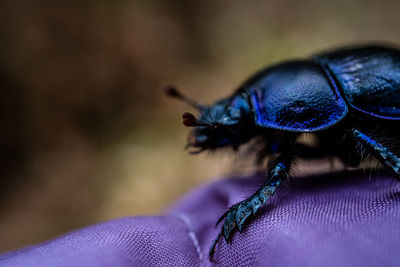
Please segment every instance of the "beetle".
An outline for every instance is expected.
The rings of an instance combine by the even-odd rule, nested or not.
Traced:
[[[183,95],[176,88],[170,87],[165,91],[168,95],[183,100],[200,111],[199,119],[187,112],[183,114],[183,125],[194,128],[190,134],[187,146],[197,149],[194,153],[226,147],[237,148],[258,135],[264,147],[258,152],[260,159],[269,156],[270,162],[265,181],[258,190],[246,199],[234,205],[219,218],[217,225],[224,220],[221,230],[210,248],[209,257],[213,260],[216,245],[223,236],[227,243],[235,231],[242,232],[245,224],[272,195],[288,176],[293,161],[298,158],[322,158],[335,155],[347,166],[355,167],[359,165],[367,151],[386,167],[392,170],[398,179],[400,175],[400,149],[394,145],[400,138],[400,51],[393,48],[378,45],[372,46],[345,47],[317,54],[308,59],[283,62],[263,69],[246,81],[228,97],[220,100],[209,106],[202,105]],[[302,144],[298,140],[301,133],[309,133],[315,136],[317,141],[315,146]]]

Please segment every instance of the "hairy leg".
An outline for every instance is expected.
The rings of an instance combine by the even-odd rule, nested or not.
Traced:
[[[225,219],[224,223],[220,232],[210,248],[209,253],[210,260],[213,261],[214,254],[216,245],[222,236],[223,236],[226,242],[228,242],[231,236],[236,229],[240,232],[242,232],[245,223],[249,218],[251,214],[255,215],[256,211],[271,197],[282,182],[287,178],[293,158],[295,153],[283,153],[275,162],[269,172],[268,177],[264,183],[255,193],[245,200],[234,205],[218,220],[217,224]]]
[[[353,138],[354,138],[358,141],[363,145],[373,151],[373,152],[381,162],[385,165],[389,167],[399,176],[400,174],[400,158],[395,154],[388,148],[377,141],[372,137],[371,137],[357,129],[352,129],[350,132]]]

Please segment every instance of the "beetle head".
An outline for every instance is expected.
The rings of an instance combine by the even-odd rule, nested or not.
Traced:
[[[172,87],[168,87],[166,90],[167,95],[180,99],[197,109],[201,113],[198,120],[193,114],[186,112],[182,115],[184,125],[188,127],[194,127],[194,128],[189,135],[187,147],[193,147],[198,149],[189,153],[194,154],[199,153],[205,150],[210,150],[218,148],[230,146],[236,149],[243,143],[249,139],[251,126],[247,124],[249,121],[243,107],[248,105],[242,95],[240,95],[223,99],[210,106],[204,106],[191,99],[184,96]]]

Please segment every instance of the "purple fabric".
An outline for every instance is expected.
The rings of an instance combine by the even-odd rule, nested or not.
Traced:
[[[346,172],[327,175],[292,179],[290,186],[282,189],[257,215],[256,219],[240,234],[235,233],[231,244],[218,243],[216,253],[216,259],[221,266],[400,266],[400,185],[389,175],[382,175],[369,180],[367,175]],[[114,220],[81,229],[44,243],[0,255],[0,266],[208,266],[212,265],[208,260],[208,249],[219,228],[214,227],[215,222],[227,207],[241,200],[253,192],[262,181],[261,175],[246,179],[234,178],[218,181],[195,190],[182,199],[164,215],[151,217],[134,217]]]

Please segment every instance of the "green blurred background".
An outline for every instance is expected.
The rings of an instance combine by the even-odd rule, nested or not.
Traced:
[[[192,110],[184,104],[165,97],[160,89],[167,84],[175,84],[193,98],[208,103],[227,95],[253,72],[268,64],[296,57],[303,57],[337,45],[374,41],[382,41],[400,44],[400,1],[321,1],[317,0],[295,1],[248,1],[214,0],[191,1],[175,0],[166,1],[158,0],[101,0],[91,1],[1,0],[0,5],[0,209],[0,252],[44,240],[76,228],[102,221],[125,216],[159,213],[180,196],[196,186],[233,172],[242,172],[249,163],[239,155],[219,154],[215,156],[190,156],[183,150],[188,130],[181,125],[181,112]]]

